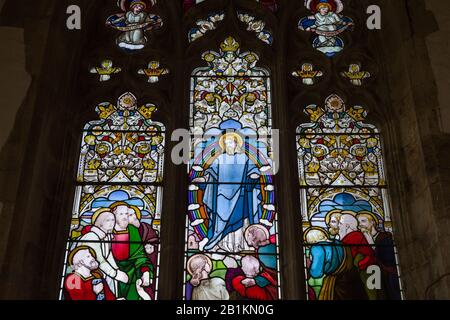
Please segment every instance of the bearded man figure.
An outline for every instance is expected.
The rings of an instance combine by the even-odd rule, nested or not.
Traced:
[[[382,272],[382,290],[379,290],[379,298],[390,300],[401,300],[399,281],[397,270],[393,237],[391,233],[386,231],[380,231],[377,229],[378,219],[376,215],[370,212],[363,211],[358,213],[357,217],[359,230],[364,234],[369,244],[373,244],[374,246],[376,261]]]
[[[333,210],[329,212],[328,212],[325,218],[325,222],[328,228],[328,231],[331,239],[339,239],[339,223],[342,213],[341,215],[342,210]]]
[[[140,220],[142,219],[141,212],[138,207],[130,206],[130,209],[128,210],[129,224],[137,228],[138,228],[142,241],[144,246],[145,252],[152,265],[154,270],[156,270],[157,264],[158,255],[159,239],[157,232],[153,229],[152,225]],[[146,288],[147,293],[148,293],[153,301],[154,298],[155,286],[155,282],[152,282],[150,287]]]
[[[353,212],[349,211],[343,211],[339,224],[339,235],[343,245],[350,251],[354,265],[358,268],[360,276],[360,280],[363,284],[368,298],[371,300],[377,300],[377,291],[368,287],[367,282],[369,275],[367,272],[368,267],[376,264],[375,252],[371,246],[370,246],[362,232],[358,230],[358,222],[354,215],[357,215]]]
[[[128,277],[128,283],[118,283],[118,297],[130,300],[138,300],[142,299],[138,292],[136,285],[139,279],[140,287],[149,287],[154,274],[154,269],[152,264],[146,254],[139,231],[139,229],[129,223],[129,205],[124,202],[117,202],[110,206],[110,208],[115,216],[114,236],[112,246],[112,252],[115,259],[120,270],[126,273]]]
[[[68,264],[73,268],[73,273],[67,276],[64,282],[64,295],[66,300],[116,300],[115,296],[104,279],[102,273],[98,271],[99,265],[94,250],[86,246],[79,246],[70,252],[68,259]]]
[[[115,219],[114,215],[109,208],[101,208],[94,213],[91,219],[92,225],[87,233],[82,236],[79,240],[79,246],[86,246],[95,251],[96,258],[99,263],[99,269],[105,274],[106,280],[112,292],[117,293],[117,282],[128,283],[128,276],[118,268],[113,256],[111,247],[112,235],[115,223]]]

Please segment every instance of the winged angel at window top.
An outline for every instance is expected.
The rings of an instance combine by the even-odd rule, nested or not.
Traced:
[[[149,13],[149,10],[156,4],[156,0],[118,0],[117,5],[124,12],[109,16],[105,24],[122,32],[117,38],[116,41],[118,46],[127,50],[139,50],[144,48],[148,40],[144,32],[162,27],[162,19],[157,15]]]
[[[341,0],[305,0],[305,7],[314,13],[314,15],[302,18],[298,25],[299,29],[315,33],[318,36],[313,39],[313,47],[330,57],[342,51],[344,47],[344,41],[337,36],[353,25],[353,21],[351,19],[340,14],[345,9]]]

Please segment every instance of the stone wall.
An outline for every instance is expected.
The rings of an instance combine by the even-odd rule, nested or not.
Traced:
[[[450,70],[450,12],[447,1],[435,0],[425,0],[427,9],[431,11],[436,18],[439,28],[440,29],[427,36],[426,41],[427,46],[431,62],[431,66],[435,77],[438,90],[438,97],[441,119],[440,123],[442,130],[446,133],[450,133],[450,76],[449,78]]]
[[[385,58],[385,66],[390,94],[390,107],[394,111],[388,122],[393,131],[393,135],[387,149],[387,157],[393,165],[391,173],[397,175],[398,179],[392,182],[394,213],[396,219],[398,248],[406,297],[411,299],[424,298],[449,298],[449,284],[445,275],[449,270],[450,262],[448,254],[450,248],[449,225],[449,203],[448,164],[450,157],[448,152],[449,136],[442,133],[440,125],[440,96],[442,74],[432,73],[438,67],[434,58],[446,52],[439,47],[427,47],[426,40],[439,29],[432,12],[427,10],[423,1],[411,0],[406,2],[396,1],[382,1],[384,18],[384,30],[388,30],[389,36],[385,34],[383,44]],[[443,6],[450,8],[449,2],[441,3],[439,10],[446,11]]]
[[[2,9],[0,16],[0,37],[2,41],[2,49],[0,53],[0,86],[1,90],[0,101],[2,112],[0,119],[0,204],[0,216],[2,220],[0,227],[0,270],[9,265],[12,256],[6,253],[16,245],[10,242],[11,230],[17,233],[21,233],[22,227],[13,224],[17,201],[24,201],[19,192],[19,185],[28,177],[21,178],[30,156],[27,152],[33,115],[36,108],[35,101],[39,85],[36,80],[40,75],[51,15],[51,1],[40,1],[39,5],[28,1],[9,1],[1,0],[0,5]],[[8,294],[9,290],[4,272],[0,272],[0,278],[5,285],[1,289],[0,296],[11,297],[19,297],[13,294]]]
[[[29,74],[25,71],[25,48],[23,30],[22,28],[6,27],[0,27],[0,37],[2,40],[2,45],[4,49],[0,51],[0,60],[3,64],[0,70],[0,75],[2,91],[0,98],[0,105],[2,105],[2,116],[0,119],[0,149],[3,147],[13,127],[16,114],[25,97],[31,81]]]

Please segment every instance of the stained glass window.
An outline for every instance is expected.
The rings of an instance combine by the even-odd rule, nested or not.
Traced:
[[[308,295],[310,300],[349,299],[401,299],[402,295],[395,246],[392,234],[393,230],[383,162],[382,144],[379,130],[375,126],[364,123],[367,113],[363,107],[355,106],[348,108],[340,97],[334,94],[326,99],[324,107],[313,105],[306,107],[305,112],[310,117],[311,122],[300,125],[297,130],[298,161],[302,224],[305,244],[304,249]]]
[[[207,51],[202,56],[209,66],[196,69],[192,74],[191,91],[190,127],[192,131],[192,148],[189,168],[188,213],[187,211],[184,297],[188,300],[211,300],[246,299],[271,300],[280,298],[276,206],[274,193],[271,133],[271,92],[269,71],[256,66],[259,57],[253,52],[241,52],[239,43],[229,36],[220,46],[220,51]]]
[[[67,245],[67,250],[60,298],[68,300],[145,300],[156,299],[158,294],[158,270],[160,246],[159,237],[160,229],[165,129],[161,123],[152,121],[152,115],[157,109],[155,105],[149,104],[138,107],[135,95],[128,92],[119,97],[116,105],[109,103],[100,103],[96,109],[100,119],[87,123],[84,128],[77,174],[77,183],[72,215],[71,227]]]

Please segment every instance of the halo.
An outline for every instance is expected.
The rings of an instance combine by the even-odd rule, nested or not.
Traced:
[[[133,210],[134,210],[136,216],[139,221],[140,221],[142,216],[141,211],[137,206],[130,206],[132,205],[128,206]]]
[[[356,218],[360,215],[366,215],[370,216],[373,220],[376,226],[379,224],[379,219],[380,219],[377,215],[372,212],[368,211],[361,211],[356,214]]]
[[[306,237],[309,232],[315,230],[323,232],[327,237],[328,239],[328,232],[323,228],[315,226],[311,227],[310,227],[304,231],[303,235],[303,239],[306,244],[307,242]]]
[[[344,6],[341,0],[326,0],[326,2],[324,2],[320,0],[305,0],[305,7],[310,10],[317,13],[319,5],[328,5],[331,11],[334,11],[335,13],[339,13],[343,11]]]
[[[119,202],[114,202],[114,203],[110,205],[109,209],[113,210],[118,207],[121,206],[125,206],[129,208],[131,207],[127,204],[128,203],[121,201],[117,201]]]
[[[68,257],[68,262],[70,266],[73,266],[73,259],[76,253],[77,253],[82,250],[89,250],[90,254],[96,259],[97,259],[95,252],[92,248],[84,245],[76,247],[74,250],[73,249],[70,253]]]
[[[91,224],[94,225],[95,223],[95,222],[100,215],[106,212],[108,212],[114,215],[111,211],[111,208],[103,208],[99,209],[92,215],[91,220]]]
[[[346,214],[349,215],[353,215],[351,216],[356,217],[357,213],[354,211],[349,210],[345,210],[341,212],[342,215]]]
[[[229,132],[231,133],[226,133],[221,136],[219,140],[219,144],[222,150],[226,150],[225,143],[226,138],[231,137],[235,139],[236,140],[239,147],[242,148],[244,144],[244,142],[241,136],[238,134],[234,132]]]
[[[254,224],[249,226],[248,226],[244,232],[244,238],[247,240],[249,234],[252,229],[258,229],[263,230],[268,240],[270,238],[270,234],[268,230],[263,225],[259,224]]]
[[[187,269],[188,273],[192,276],[193,275],[193,271],[191,267],[191,262],[195,259],[199,257],[200,257],[206,260],[206,261],[211,268],[212,270],[212,262],[210,258],[204,254],[196,254],[189,258],[189,259],[187,262]]]
[[[342,214],[342,210],[336,209],[334,210],[332,210],[327,213],[325,217],[325,221],[326,225],[329,225],[330,221],[332,215],[337,213]]]
[[[139,4],[144,6],[143,10],[145,10],[147,8],[147,4],[144,1],[132,0],[129,5],[130,9],[134,7],[133,6],[137,5]]]
[[[318,11],[321,7],[325,6],[328,7],[328,8],[331,12],[332,8],[332,7],[330,3],[326,2],[319,2],[316,6],[316,10]]]

